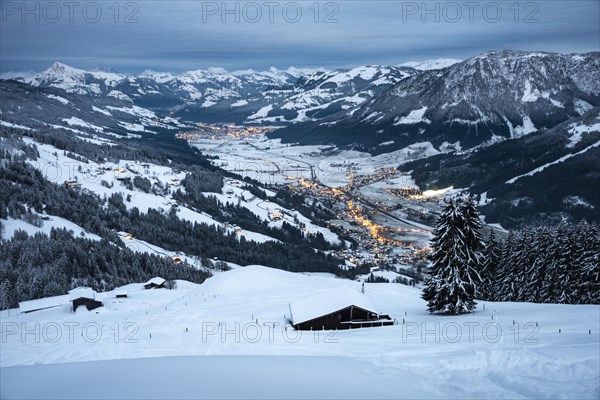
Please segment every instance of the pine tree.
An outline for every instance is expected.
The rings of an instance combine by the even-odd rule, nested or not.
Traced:
[[[480,225],[479,218],[471,199],[467,199],[460,207],[453,201],[449,201],[438,221],[432,242],[434,251],[431,257],[432,265],[430,269],[430,276],[423,291],[422,298],[428,302],[428,311],[432,313],[438,311],[456,314],[474,311],[475,307],[474,297],[477,286],[481,280],[478,271],[481,261],[481,235],[478,229]]]
[[[533,242],[532,250],[535,254],[533,261],[525,272],[525,277],[523,297],[524,301],[539,303],[543,302],[542,295],[542,290],[544,278],[546,274],[546,270],[551,261],[551,257],[548,251],[551,247],[552,237],[549,230],[546,228],[542,228],[537,232]]]
[[[545,303],[556,303],[558,300],[560,288],[559,278],[562,267],[561,263],[562,257],[562,244],[564,240],[564,235],[563,231],[560,227],[553,236],[552,240],[547,252],[548,260],[541,290],[541,300]]]
[[[0,310],[5,310],[10,308],[14,306],[13,301],[14,296],[13,293],[13,288],[8,280],[5,280],[0,283]]]
[[[484,259],[482,267],[481,276],[482,281],[477,294],[481,299],[488,300],[493,300],[495,291],[494,288],[494,283],[498,274],[501,256],[499,245],[495,235],[495,231],[492,229],[485,243],[484,252]]]
[[[493,301],[506,301],[507,299],[506,293],[503,290],[503,283],[510,274],[510,267],[509,260],[514,250],[515,243],[515,239],[513,231],[509,231],[507,238],[503,244],[497,273],[494,279],[494,283],[493,291],[494,289]]]
[[[504,267],[502,274],[502,279],[499,286],[499,290],[502,295],[502,301],[522,301],[524,282],[524,271],[529,268],[530,236],[530,232],[526,229],[518,239],[513,242],[510,253],[506,253],[506,258],[503,263]]]
[[[597,225],[590,225],[583,221],[578,226],[577,230],[578,242],[581,243],[581,252],[579,256],[578,263],[581,269],[581,279],[579,301],[581,303],[596,304],[600,304],[600,235]]]
[[[576,237],[573,230],[569,229],[563,236],[561,244],[562,251],[559,260],[559,274],[558,279],[560,283],[560,293],[557,299],[558,303],[569,304],[576,304],[577,302],[580,280],[580,274],[582,269],[579,264],[579,255],[580,251]]]

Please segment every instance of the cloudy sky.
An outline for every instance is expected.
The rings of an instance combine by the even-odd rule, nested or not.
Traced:
[[[463,59],[487,50],[513,49],[564,52],[600,51],[600,4],[599,0],[487,1],[403,1],[399,0],[285,1],[163,1],[159,0],[127,1],[100,0],[92,1],[1,1],[0,20],[0,71],[43,70],[56,61],[83,68],[113,68],[121,72],[136,73],[149,69],[174,72],[216,66],[230,70],[320,66],[329,68],[371,64],[392,64],[443,57]]]

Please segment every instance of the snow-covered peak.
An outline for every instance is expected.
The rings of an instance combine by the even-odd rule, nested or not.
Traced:
[[[147,79],[155,80],[154,81],[159,83],[163,83],[171,81],[176,78],[175,77],[175,76],[167,72],[158,72],[150,70],[146,70],[137,76],[140,78]]]
[[[401,66],[414,68],[414,69],[423,71],[427,70],[442,69],[460,62],[462,61],[457,59],[443,58],[438,59],[429,60],[421,61],[414,61],[406,62],[399,65]]]
[[[297,78],[298,78],[302,76],[307,76],[312,75],[316,73],[324,73],[328,71],[324,68],[297,68],[293,66],[284,71],[287,73]]]

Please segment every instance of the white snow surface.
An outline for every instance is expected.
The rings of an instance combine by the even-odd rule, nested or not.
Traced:
[[[2,312],[2,345],[0,349],[0,397],[5,398],[247,398],[556,398],[597,399],[600,392],[600,335],[600,307],[596,305],[568,305],[479,302],[475,313],[459,316],[429,315],[419,289],[397,284],[365,284],[366,294],[377,309],[397,319],[400,323],[394,326],[323,332],[297,332],[286,326],[290,303],[316,292],[334,292],[339,288],[360,291],[360,282],[338,279],[323,274],[309,276],[258,266],[249,266],[218,274],[200,285],[177,280],[177,289],[142,290],[142,284],[131,284],[110,292],[97,294],[105,306],[91,312],[74,313],[66,306],[25,314],[12,310]],[[115,299],[116,290],[127,289],[128,299]],[[54,333],[58,325],[61,334],[58,338]]]
[[[407,115],[400,117],[396,117],[394,124],[395,126],[403,124],[414,124],[422,122],[429,123],[431,122],[427,119],[423,118],[424,114],[427,109],[427,105],[419,109],[413,110]]]
[[[78,287],[69,291],[69,300],[75,300],[79,298],[83,298],[94,299],[96,298],[96,292],[92,289],[88,287]]]
[[[19,220],[9,217],[6,220],[2,219],[4,230],[2,233],[2,237],[7,240],[11,239],[14,235],[15,231],[20,230],[26,231],[28,235],[33,236],[35,233],[40,232],[49,235],[52,228],[64,228],[73,232],[74,237],[84,237],[88,239],[100,241],[102,239],[97,235],[86,231],[81,227],[61,217],[50,215],[46,215],[51,219],[42,221],[42,226],[40,227],[34,226],[23,220]]]
[[[421,61],[414,61],[406,62],[399,65],[407,67],[411,67],[415,69],[423,71],[426,70],[440,69],[448,67],[457,63],[461,62],[461,60],[453,59],[448,59],[441,58],[437,59]]]

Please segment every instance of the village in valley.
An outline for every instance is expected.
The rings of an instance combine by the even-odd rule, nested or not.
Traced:
[[[228,124],[198,124],[191,130],[177,135],[205,153],[211,155],[213,164],[229,171],[275,187],[283,185],[304,197],[307,204],[316,201],[331,207],[337,217],[324,223],[333,230],[352,240],[354,247],[333,251],[350,266],[367,265],[375,272],[385,270],[403,273],[399,274],[379,273],[381,277],[409,284],[417,277],[422,277],[421,271],[431,250],[429,246],[433,226],[440,210],[439,201],[442,196],[453,188],[422,192],[410,177],[410,171],[403,171],[393,158],[377,159],[358,152],[341,152],[328,146],[290,146],[266,138],[265,134],[275,128]],[[269,214],[270,220],[292,218],[286,210],[275,209]],[[415,266],[421,266],[417,275]]]

